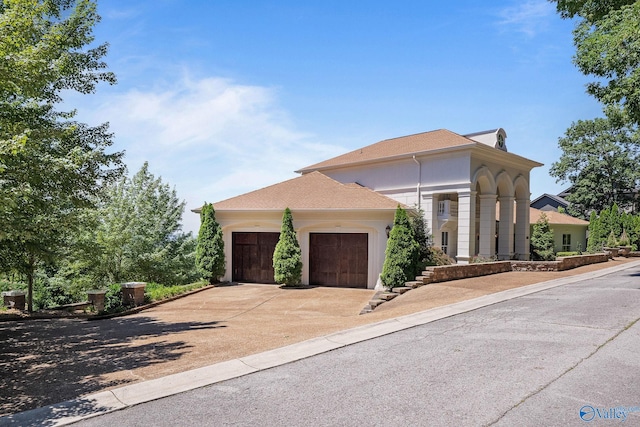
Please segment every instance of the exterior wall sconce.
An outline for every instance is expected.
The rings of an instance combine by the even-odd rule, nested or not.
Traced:
[[[391,226],[390,225],[386,225],[388,226],[384,229],[386,230],[386,234],[387,238],[389,238],[391,229]]]

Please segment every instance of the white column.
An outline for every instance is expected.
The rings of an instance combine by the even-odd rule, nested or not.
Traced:
[[[496,205],[497,195],[493,194],[483,194],[479,196],[480,198],[480,220],[479,231],[480,239],[479,256],[489,258],[495,255],[496,214]]]
[[[498,200],[500,202],[499,229],[498,233],[499,237],[498,250],[498,259],[503,260],[510,260],[513,253],[514,243],[514,202],[515,198],[510,196],[503,197],[499,197]]]
[[[516,213],[515,236],[515,252],[517,255],[518,259],[525,260],[529,260],[530,254],[530,201],[526,199],[516,199]]]
[[[468,264],[470,260],[473,256],[475,251],[475,213],[476,191],[458,192],[458,226],[457,249],[457,254],[456,259],[458,264]]]
[[[430,232],[433,237],[431,242],[435,242],[437,237],[439,241],[439,234],[437,216],[438,194],[428,194],[422,196],[422,207]]]

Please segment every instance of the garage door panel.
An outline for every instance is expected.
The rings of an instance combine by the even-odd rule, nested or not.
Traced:
[[[256,283],[275,283],[272,260],[275,247],[279,239],[279,233],[275,232],[234,232],[232,235],[232,270],[233,268],[232,280],[241,282]]]
[[[310,283],[325,286],[366,288],[368,284],[368,235],[364,233],[310,233]]]

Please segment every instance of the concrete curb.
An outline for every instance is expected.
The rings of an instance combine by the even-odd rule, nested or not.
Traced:
[[[593,279],[640,265],[638,261],[583,274],[561,278],[499,292],[472,299],[342,331],[272,350],[200,368],[89,395],[69,401],[16,414],[0,417],[0,426],[58,426],[67,425],[78,421],[180,393],[289,363],[350,345],[481,308],[505,301],[588,279]]]

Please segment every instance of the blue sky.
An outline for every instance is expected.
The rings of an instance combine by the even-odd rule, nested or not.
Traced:
[[[295,169],[384,139],[443,128],[462,134],[501,127],[506,130],[508,151],[546,164],[531,174],[532,199],[545,192],[555,194],[567,186],[548,176],[548,169],[561,155],[556,143],[573,121],[601,116],[601,107],[584,92],[587,79],[573,66],[572,21],[562,21],[547,0],[461,0],[453,2],[324,0],[320,1],[182,0],[97,0],[102,21],[95,29],[96,42],[108,42],[110,47],[106,62],[118,78],[117,86],[100,85],[95,95],[83,96],[69,95],[65,101],[79,110],[79,119],[94,124],[108,121],[115,136],[115,149],[124,149],[130,173],[135,173],[146,159],[152,172],[174,187],[188,205],[183,218],[185,230],[197,231],[199,219],[190,209],[295,177]]]

